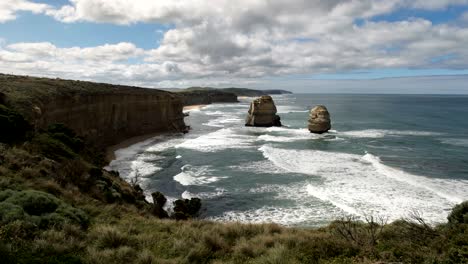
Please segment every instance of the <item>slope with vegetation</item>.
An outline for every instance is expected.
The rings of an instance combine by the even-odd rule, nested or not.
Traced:
[[[325,227],[314,229],[284,227],[274,224],[219,223],[196,219],[196,213],[200,207],[200,200],[180,200],[175,203],[172,216],[161,208],[167,202],[161,193],[153,193],[154,204],[147,203],[137,182],[127,183],[119,177],[118,173],[101,169],[105,162],[99,149],[62,124],[49,124],[45,129],[32,126],[16,108],[4,100],[0,105],[0,193],[0,249],[1,263],[265,263],[384,263],[391,262],[414,263],[468,263],[468,202],[463,203],[452,209],[447,223],[434,226],[429,225],[417,214],[411,219],[388,223],[383,219],[368,217],[364,222],[350,217],[338,220]]]

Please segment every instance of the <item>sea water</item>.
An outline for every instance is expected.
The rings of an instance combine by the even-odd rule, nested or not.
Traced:
[[[273,222],[290,226],[320,226],[347,215],[363,218],[367,216],[378,216],[394,220],[407,217],[416,211],[431,223],[444,222],[452,207],[468,198],[468,96],[422,95],[329,95],[293,94],[273,96],[284,127],[265,128],[245,127],[244,122],[251,99],[241,99],[240,103],[212,104],[198,110],[193,110],[185,120],[192,128],[189,134],[181,135],[161,135],[116,152],[116,159],[110,165],[111,169],[118,170],[123,178],[130,179],[138,175],[141,186],[149,197],[152,191],[160,191],[168,197],[168,210],[174,199],[198,197],[202,199],[203,207],[200,217],[216,221]],[[307,130],[308,111],[317,104],[326,105],[331,115],[333,129],[328,133],[320,135],[312,134]]]

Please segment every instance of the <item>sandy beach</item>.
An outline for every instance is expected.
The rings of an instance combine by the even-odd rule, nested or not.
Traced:
[[[109,162],[116,159],[115,152],[120,149],[126,148],[137,143],[141,142],[159,135],[161,135],[160,131],[159,133],[154,133],[133,137],[125,140],[115,145],[111,146],[106,149],[106,160]]]
[[[194,110],[199,110],[206,106],[207,105],[202,104],[200,105],[196,105],[184,106],[183,108],[183,112],[188,112]]]
[[[251,96],[253,97],[247,96],[238,96],[238,98],[237,96],[238,100],[246,100],[258,98],[259,97]]]
[[[132,145],[146,140],[159,135],[162,133],[152,133],[150,134],[149,134],[133,137],[125,140],[115,145],[111,146],[106,149],[106,158],[108,162],[110,162],[116,158],[115,153],[117,150],[121,149],[126,148]],[[207,105],[190,105],[192,106],[187,106],[183,107],[183,112],[188,112],[201,109]]]

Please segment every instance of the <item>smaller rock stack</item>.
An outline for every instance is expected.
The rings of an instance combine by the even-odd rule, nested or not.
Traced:
[[[308,124],[308,128],[311,133],[321,134],[326,132],[331,129],[331,124],[330,115],[326,107],[322,105],[318,105],[311,109]]]
[[[262,96],[259,98],[254,100],[250,105],[245,125],[247,126],[266,127],[277,126],[281,126],[280,118],[277,114],[276,116],[277,110],[273,100],[271,96]]]

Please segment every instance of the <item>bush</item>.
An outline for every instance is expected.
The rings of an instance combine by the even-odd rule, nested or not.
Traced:
[[[30,124],[26,121],[22,115],[15,111],[5,106],[0,104],[0,142],[7,143],[7,144],[14,143],[21,141],[25,139],[27,134],[31,131],[32,128]]]
[[[71,129],[67,127],[63,124],[53,124],[48,127],[47,132],[51,137],[57,140],[58,140],[66,145],[75,152],[77,152],[81,151],[84,147],[84,142],[81,138],[77,137],[76,133]]]
[[[81,210],[73,207],[50,194],[38,191],[29,190],[27,191],[17,191],[7,190],[0,192],[0,223],[5,224],[18,220],[35,224],[40,228],[47,228],[51,226],[60,226],[67,223],[77,224],[85,228],[89,225],[89,217]]]
[[[468,224],[468,201],[465,201],[460,204],[456,205],[452,210],[448,217],[448,219],[449,223],[454,224],[459,224],[461,223]]]
[[[55,139],[48,134],[43,133],[35,136],[32,141],[33,146],[34,150],[47,157],[51,159],[56,160],[70,159],[76,157],[76,153],[69,147],[59,140]]]

